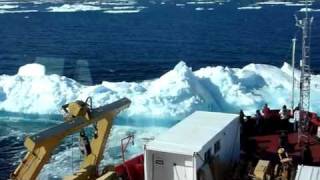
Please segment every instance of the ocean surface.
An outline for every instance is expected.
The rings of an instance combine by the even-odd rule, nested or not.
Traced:
[[[295,25],[294,15],[301,16],[300,10],[302,6],[266,5],[259,9],[248,9],[238,10],[238,3],[223,3],[161,2],[142,2],[125,4],[115,5],[94,5],[103,9],[95,10],[68,12],[49,12],[48,8],[53,6],[60,7],[64,4],[38,3],[24,3],[0,12],[0,75],[16,75],[20,66],[34,62],[42,64],[46,67],[46,74],[56,74],[69,77],[82,84],[87,85],[99,84],[104,81],[115,82],[139,82],[156,79],[170,70],[182,60],[195,71],[203,67],[220,65],[235,68],[240,68],[251,63],[260,64],[268,64],[281,67],[285,61],[291,63],[291,39],[297,36],[297,57],[300,57],[300,32]],[[23,146],[23,140],[25,136],[61,122],[61,116],[56,114],[52,115],[43,115],[2,111],[0,113],[0,179],[7,179],[25,152]],[[175,124],[178,120],[166,119],[159,121],[134,120],[118,118],[115,122],[119,129],[123,128],[154,135],[161,132]],[[314,17],[314,22],[312,27],[311,62],[313,73],[320,74],[320,11],[310,12]],[[76,149],[76,144],[72,144],[68,139],[56,153],[56,160],[69,161],[65,157],[70,156],[70,148]],[[58,179],[62,177],[51,174],[65,174],[63,168],[56,164],[48,167],[40,179]],[[119,161],[119,145],[108,149],[109,156],[114,163]],[[128,152],[133,155],[140,153],[141,148],[134,148]],[[312,9],[320,9],[319,4],[313,4]],[[110,141],[118,141],[120,137]],[[0,8],[5,4],[0,2]],[[150,127],[150,132],[145,132]],[[32,10],[37,12],[26,12]]]

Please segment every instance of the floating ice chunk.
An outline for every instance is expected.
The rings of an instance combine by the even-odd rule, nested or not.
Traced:
[[[39,11],[37,10],[0,10],[0,14],[16,13],[34,13]]]
[[[185,4],[181,4],[179,3],[175,5],[178,7],[185,7]]]
[[[241,10],[258,10],[262,8],[261,6],[246,6],[244,7],[239,7],[236,9]]]
[[[101,2],[100,4],[104,5],[119,6],[125,6],[134,5],[138,3],[134,1],[129,0],[131,1],[119,1],[105,2]]]
[[[133,7],[129,6],[124,6],[120,7],[113,7],[113,9],[104,11],[104,13],[115,14],[119,14],[134,13],[138,13],[142,11],[142,10],[146,8],[146,7],[141,6],[137,7],[131,6]]]
[[[205,9],[202,7],[198,7],[194,9],[197,11],[203,11]]]
[[[89,2],[84,2],[85,5],[100,5],[101,3],[101,1],[87,1]]]
[[[218,2],[214,1],[188,1],[190,2],[186,2],[186,4],[193,4],[191,5],[196,4],[204,4],[202,5],[209,4],[215,4]]]
[[[86,11],[97,11],[102,10],[102,8],[97,6],[88,5],[82,4],[65,4],[63,5],[58,7],[56,6],[49,7],[46,9],[50,12],[69,12]]]
[[[104,11],[104,13],[113,14],[121,14],[134,13],[138,13],[142,10],[136,9],[132,9],[134,10],[108,10]]]
[[[298,11],[301,12],[307,12],[305,11],[312,12],[320,12],[320,9],[304,8],[302,8]]]
[[[285,6],[306,6],[306,4],[304,3],[289,3],[285,4]],[[307,6],[311,6],[312,4],[313,3],[309,3],[308,5],[307,3]]]
[[[20,67],[18,71],[18,75],[23,76],[44,76],[45,74],[45,67],[43,65],[35,63],[31,64],[28,64]]]
[[[16,6],[15,5],[19,6],[17,5],[24,3],[25,3],[27,2],[21,1],[0,1],[0,7],[2,5],[6,5],[4,6],[9,5],[11,6],[12,5]]]
[[[13,76],[5,76],[7,75],[0,76],[0,85],[3,89],[3,91],[6,95],[6,99],[0,103],[0,110],[5,110],[11,112],[31,113],[44,114],[58,114],[60,108],[63,104],[76,99],[76,96],[80,90],[81,85],[73,80],[63,77],[56,75],[45,75],[45,67],[39,64],[28,64],[20,68],[17,75]]]
[[[0,5],[0,9],[14,9],[20,7],[17,5],[9,5],[3,4],[5,5]]]
[[[218,2],[214,1],[197,1],[197,4],[216,4]]]
[[[266,1],[262,2],[259,2],[255,4],[262,5],[283,5],[292,4],[292,2],[284,1]]]
[[[124,10],[131,9],[135,9],[135,6],[114,6],[116,7],[112,7],[112,9],[117,10]]]

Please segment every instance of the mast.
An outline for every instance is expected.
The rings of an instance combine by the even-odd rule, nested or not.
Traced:
[[[291,65],[292,69],[292,100],[291,98],[292,102],[291,107],[293,113],[295,102],[294,103],[295,92],[295,72],[294,74],[295,68],[295,54],[296,42],[296,38],[293,38],[292,41],[292,67]]]
[[[300,145],[301,136],[302,137],[309,137],[304,133],[307,131],[308,123],[308,118],[307,113],[309,112],[310,102],[310,82],[311,78],[310,65],[310,44],[311,26],[313,19],[314,18],[309,18],[308,11],[308,0],[306,0],[305,3],[306,4],[305,9],[305,16],[302,20],[297,20],[296,24],[302,31],[302,57],[300,61],[300,68],[301,72],[300,79],[300,94],[299,107],[300,113],[299,120],[298,137],[298,141]]]

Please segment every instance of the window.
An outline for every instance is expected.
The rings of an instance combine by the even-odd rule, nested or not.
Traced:
[[[210,148],[205,152],[204,157],[204,161],[206,162],[210,162],[212,156],[211,155],[211,148]]]
[[[215,141],[214,148],[214,152],[215,154],[218,153],[221,147],[220,145],[220,141],[219,139],[216,143]]]

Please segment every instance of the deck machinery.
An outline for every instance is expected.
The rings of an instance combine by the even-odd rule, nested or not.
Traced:
[[[26,138],[24,144],[27,149],[27,153],[22,161],[15,171],[11,174],[11,179],[20,180],[31,180],[36,179],[42,168],[49,160],[53,151],[65,137],[74,133],[83,131],[82,129],[90,125],[94,125],[95,129],[94,137],[91,140],[87,139],[87,143],[83,143],[87,146],[87,154],[85,154],[79,170],[72,175],[66,177],[63,179],[110,179],[115,174],[111,172],[101,175],[98,174],[98,166],[103,157],[103,153],[105,148],[106,142],[112,126],[112,122],[115,116],[122,110],[126,108],[130,105],[130,99],[124,98],[109,104],[105,105],[98,108],[92,109],[87,102],[79,101],[73,102],[68,104],[63,107],[67,113],[63,123]]]

